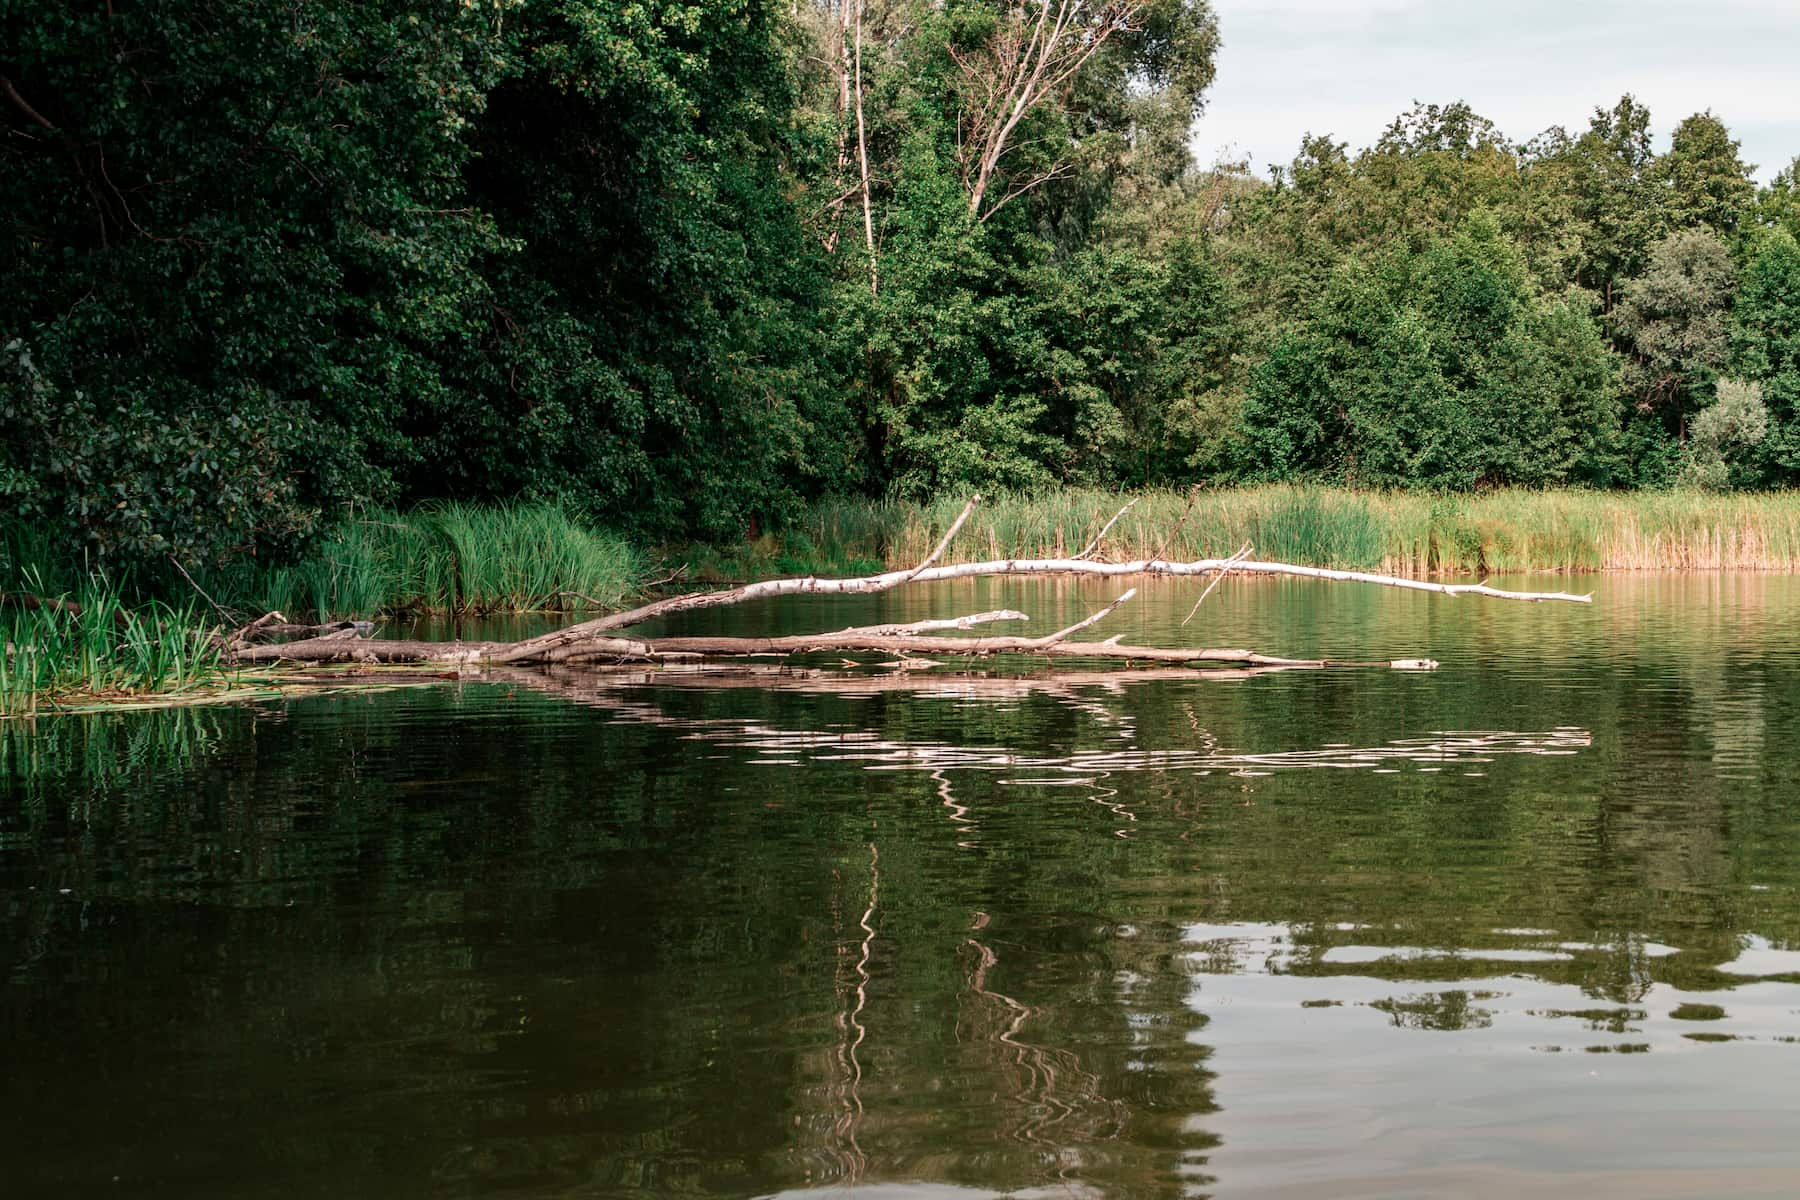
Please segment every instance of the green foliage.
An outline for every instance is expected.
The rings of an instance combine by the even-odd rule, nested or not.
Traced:
[[[1737,229],[1755,199],[1755,187],[1749,176],[1749,169],[1738,156],[1739,141],[1732,139],[1722,122],[1708,111],[1685,118],[1674,131],[1670,150],[1653,163],[1648,174],[1666,192],[1666,220],[1674,229],[1704,227],[1728,235]]]
[[[1791,232],[1780,227],[1766,234],[1745,271],[1733,312],[1733,356],[1737,373],[1759,385],[1771,421],[1771,433],[1762,443],[1764,481],[1789,485],[1800,479],[1800,244]]]
[[[215,676],[220,654],[211,632],[193,607],[178,609],[158,601],[127,608],[122,586],[96,573],[84,577],[74,591],[58,596],[43,594],[41,577],[28,571],[15,587],[31,589],[34,599],[28,604],[13,601],[0,604],[0,716],[36,711],[63,694],[177,694]]]
[[[1490,218],[1476,216],[1453,236],[1433,242],[1417,257],[1391,251],[1368,264],[1354,258],[1335,271],[1304,325],[1286,336],[1251,374],[1242,427],[1241,473],[1255,479],[1317,478],[1384,487],[1470,488],[1479,484],[1542,484],[1606,480],[1615,467],[1610,357],[1592,322],[1578,304],[1539,295],[1517,249]]]
[[[17,220],[0,256],[11,296],[0,335],[8,439],[0,449],[0,486],[21,509],[106,560],[215,562],[254,547],[287,548],[314,529],[321,506],[348,495],[385,495],[393,465],[410,457],[401,419],[412,396],[435,385],[425,346],[463,336],[483,290],[470,262],[496,243],[489,221],[457,204],[457,177],[469,154],[462,135],[494,76],[492,5],[274,5],[52,7],[9,0],[0,11],[9,87],[26,103],[10,107],[0,201]]]
[[[1715,372],[1724,362],[1728,346],[1727,320],[1736,279],[1729,249],[1718,235],[1708,230],[1679,230],[1654,246],[1646,272],[1627,287],[1611,322],[1631,354],[1622,374],[1622,382],[1643,411],[1657,413],[1676,425],[1692,413],[1709,390]]]
[[[1763,441],[1768,431],[1769,420],[1760,385],[1722,378],[1718,383],[1716,400],[1694,417],[1682,478],[1684,484],[1706,490],[1726,490],[1735,475],[1744,475],[1743,459]]]
[[[1536,192],[1545,196],[1546,206],[1563,219],[1552,218],[1549,228],[1574,243],[1569,266],[1571,280],[1610,301],[1617,286],[1640,272],[1663,219],[1663,194],[1648,174],[1654,161],[1649,111],[1627,93],[1610,109],[1596,109],[1588,129],[1573,140],[1559,128],[1551,131],[1527,154],[1527,168]]]
[[[746,0],[705,9],[502,0],[452,6],[413,0],[381,5],[230,5],[214,13],[171,4],[65,11],[9,2],[0,13],[6,72],[25,104],[9,106],[0,201],[21,218],[0,256],[13,293],[0,333],[0,402],[11,435],[0,449],[0,495],[106,561],[215,565],[248,552],[292,558],[344,503],[446,495],[563,497],[588,515],[646,530],[735,531],[827,477],[836,485],[855,477],[854,444],[816,322],[826,276],[807,248],[780,170],[794,144],[788,83],[769,7]]]
[[[450,502],[407,511],[365,510],[351,512],[322,539],[315,554],[295,563],[266,566],[242,562],[199,578],[208,593],[237,609],[330,619],[409,614],[466,614],[571,611],[616,607],[645,577],[642,556],[620,536],[589,530],[555,504],[474,505]]]
[[[446,503],[404,513],[381,510],[352,512],[321,539],[315,554],[296,563],[268,565],[241,558],[213,570],[200,567],[177,585],[153,577],[147,581],[71,568],[67,554],[34,523],[0,522],[0,714],[32,711],[66,695],[176,695],[219,678],[219,652],[213,629],[225,618],[209,605],[216,601],[243,617],[276,611],[296,620],[613,609],[640,587],[646,573],[642,556],[619,536],[589,531],[556,504],[478,505]],[[173,605],[155,597],[177,586],[188,600]]]
[[[826,276],[807,246],[779,169],[798,137],[786,118],[792,103],[768,5],[745,0],[696,8],[559,2],[526,4],[506,22],[507,67],[472,132],[466,195],[518,249],[485,263],[494,295],[480,333],[450,367],[457,384],[412,432],[422,459],[413,494],[431,494],[453,480],[452,494],[559,496],[586,513],[645,532],[739,533],[758,514],[766,519],[823,476],[840,485],[854,478],[855,441],[822,364],[829,357],[816,323]]]
[[[581,0],[56,7],[0,0],[0,201],[15,218],[0,256],[11,302],[0,317],[0,498],[72,562],[131,572],[147,589],[182,568],[267,585],[327,611],[458,602],[462,581],[391,585],[391,567],[323,568],[449,544],[448,524],[372,550],[351,516],[441,504],[554,504],[572,520],[648,539],[755,537],[823,496],[1305,478],[1437,490],[1520,484],[1661,485],[1683,469],[1682,438],[1723,370],[1762,385],[1771,431],[1731,478],[1786,483],[1800,468],[1800,379],[1791,346],[1793,171],[1756,195],[1727,128],[1708,112],[1681,121],[1667,154],[1654,154],[1650,114],[1628,95],[1575,135],[1554,128],[1521,147],[1463,102],[1416,105],[1359,153],[1321,133],[1265,184],[1241,167],[1195,170],[1187,136],[1214,76],[1221,31],[1205,0],[1145,0],[1103,38],[1092,7],[1065,48],[1080,65],[1018,110],[985,174],[971,148],[1007,82],[1007,37],[1030,12],[988,0],[618,5]],[[471,594],[537,604],[542,581],[473,580]]]
[[[1800,155],[1776,175],[1769,186],[1759,190],[1754,215],[1757,226],[1771,229],[1785,229],[1791,236],[1800,237],[1800,187],[1796,187],[1796,180],[1800,175]]]

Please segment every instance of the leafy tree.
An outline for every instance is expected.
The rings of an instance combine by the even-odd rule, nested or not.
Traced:
[[[749,0],[693,8],[595,5],[577,0],[540,0],[509,17],[506,66],[471,137],[477,156],[467,172],[468,201],[489,213],[515,250],[485,263],[494,291],[477,342],[456,360],[458,386],[441,409],[423,411],[410,433],[425,449],[423,465],[480,494],[534,493],[560,496],[595,514],[648,533],[729,535],[792,506],[801,489],[852,482],[857,447],[816,316],[828,293],[823,261],[809,251],[782,173],[790,157],[807,152],[785,116],[793,103],[770,9]]]
[[[1755,214],[1756,223],[1765,228],[1783,228],[1796,237],[1800,237],[1800,186],[1796,182],[1800,177],[1800,157],[1797,158],[1776,175],[1769,186],[1759,190]]]
[[[1760,385],[1722,378],[1718,382],[1715,401],[1695,415],[1690,437],[1684,448],[1686,454],[1681,480],[1686,485],[1709,490],[1724,490],[1745,473],[1743,460],[1765,439],[1769,423]]]
[[[1452,237],[1438,240],[1415,258],[1395,248],[1370,265],[1353,259],[1335,273],[1303,330],[1287,335],[1252,373],[1244,410],[1242,470],[1251,478],[1317,477],[1371,485],[1467,488],[1478,484],[1604,481],[1616,470],[1616,412],[1610,398],[1612,359],[1590,318],[1579,305],[1545,299],[1535,290],[1522,256],[1491,217],[1477,215]]]
[[[1728,483],[1792,481],[1800,471],[1800,382],[1792,298],[1800,292],[1793,168],[1757,195],[1728,130],[1708,112],[1682,122],[1666,155],[1652,153],[1648,111],[1627,95],[1573,137],[1558,127],[1520,147],[1462,102],[1414,105],[1364,151],[1312,134],[1266,183],[1239,164],[1196,170],[1187,137],[1213,78],[1220,29],[1204,1],[827,0],[618,5],[591,0],[67,6],[0,0],[0,200],[15,217],[0,253],[11,302],[0,316],[0,497],[75,551],[143,568],[300,553],[362,504],[532,496],[649,537],[737,537],[824,493],[1291,478],[1409,487],[1661,483],[1716,449]],[[1753,443],[1718,390],[1721,371],[1760,387],[1769,431]]]
[[[1766,481],[1790,485],[1800,478],[1800,243],[1784,228],[1767,233],[1745,271],[1733,312],[1732,335],[1735,372],[1758,385],[1769,413],[1771,432],[1761,445]]]
[[[1676,231],[1655,245],[1645,274],[1630,283],[1612,316],[1614,328],[1631,354],[1622,374],[1622,383],[1643,412],[1659,414],[1671,428],[1678,428],[1708,394],[1715,372],[1724,362],[1728,347],[1727,321],[1736,280],[1730,252],[1717,233],[1698,229]]]
[[[752,0],[698,6],[605,6],[576,0],[355,4],[47,8],[9,1],[0,9],[6,124],[0,198],[20,219],[0,255],[19,304],[5,313],[5,405],[18,416],[0,453],[0,481],[28,519],[49,523],[98,555],[143,563],[291,552],[352,503],[438,496],[558,495],[589,515],[652,533],[733,533],[810,492],[854,482],[858,447],[818,317],[828,294],[827,264],[808,252],[787,173],[813,152],[796,125],[777,8]]]
[[[1566,199],[1567,222],[1550,222],[1555,234],[1573,237],[1578,248],[1571,264],[1570,281],[1595,292],[1609,309],[1618,286],[1641,271],[1661,223],[1663,194],[1649,175],[1654,157],[1649,111],[1627,93],[1610,109],[1596,109],[1587,130],[1572,140],[1560,129],[1552,130],[1529,153],[1533,191]]]
[[[392,496],[392,470],[412,457],[401,418],[412,397],[441,387],[428,347],[468,335],[487,291],[471,263],[500,244],[489,221],[462,203],[456,181],[469,153],[462,139],[495,72],[491,6],[399,2],[380,5],[48,6],[10,0],[0,7],[6,123],[0,201],[15,220],[0,257],[9,297],[0,334],[12,357],[1,375],[10,434],[0,446],[0,482],[21,515],[54,529],[90,553],[147,562],[211,560],[302,539],[344,500]]]
[[[1704,227],[1728,236],[1737,230],[1756,197],[1750,169],[1738,156],[1739,142],[1731,137],[1722,122],[1708,111],[1688,117],[1675,128],[1670,150],[1655,160],[1649,171],[1650,180],[1664,191],[1664,214],[1669,226],[1678,229]]]

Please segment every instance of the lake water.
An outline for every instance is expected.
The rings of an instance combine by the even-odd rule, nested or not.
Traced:
[[[7,1196],[820,1197],[925,1200],[1020,1197],[1783,1196],[1800,1195],[1800,581],[1790,577],[1620,576],[1589,579],[1596,604],[1539,606],[1295,582],[1229,582],[1181,629],[1197,587],[1152,583],[1096,632],[1135,642],[1248,646],[1276,654],[1440,659],[1440,671],[961,673],[954,669],[746,674],[561,671],[276,704],[0,724],[0,1152]],[[813,598],[689,617],[685,630],[792,630],[1017,606],[1044,632],[1100,605],[1123,585],[956,583],[852,601]]]

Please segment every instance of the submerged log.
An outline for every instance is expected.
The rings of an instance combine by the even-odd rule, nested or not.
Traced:
[[[235,649],[261,642],[271,642],[280,638],[327,638],[340,639],[367,635],[373,632],[373,623],[368,621],[342,621],[313,624],[289,622],[280,612],[270,612],[221,639],[226,647]]]
[[[970,657],[1025,655],[1187,665],[1210,664],[1287,667],[1371,666],[1426,670],[1438,664],[1424,657],[1356,663],[1280,657],[1245,649],[1201,649],[1121,645],[1116,637],[1098,642],[1072,642],[1072,636],[1104,619],[1137,593],[1132,587],[1100,611],[1044,637],[949,637],[936,634],[997,621],[1024,620],[1025,614],[1005,610],[941,619],[781,637],[626,637],[616,633],[652,619],[779,596],[872,594],[913,583],[965,578],[1029,576],[1152,577],[1212,577],[1213,587],[1228,573],[1357,582],[1440,594],[1538,602],[1590,602],[1590,596],[1556,592],[1513,592],[1478,583],[1454,584],[1249,559],[1249,546],[1229,557],[1173,562],[1160,557],[1113,564],[1090,559],[1112,521],[1075,558],[1013,559],[935,566],[981,500],[972,498],[929,555],[914,567],[855,578],[792,577],[672,597],[516,642],[435,642],[368,638],[346,629],[282,644],[252,645],[249,638],[236,638],[229,657],[238,662],[356,662],[516,666],[579,662],[654,663],[831,652]]]

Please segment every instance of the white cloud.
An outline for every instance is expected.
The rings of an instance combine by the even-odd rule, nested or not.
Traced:
[[[1412,103],[1464,100],[1515,140],[1526,140],[1553,124],[1581,130],[1593,111],[1629,91],[1648,106],[1662,141],[1684,116],[1709,108],[1742,140],[1742,155],[1765,181],[1800,154],[1800,0],[1509,0],[1212,0],[1222,27],[1217,79],[1193,142],[1202,161],[1245,156],[1257,170],[1290,160],[1305,132],[1328,133],[1360,149]]]

